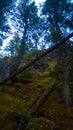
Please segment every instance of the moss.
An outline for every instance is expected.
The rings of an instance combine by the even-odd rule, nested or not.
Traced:
[[[7,85],[3,86],[0,88],[0,91],[4,92],[13,93],[15,91],[15,87],[9,86],[5,86]]]
[[[52,80],[51,78],[45,78],[47,79],[42,80],[44,79],[39,80],[35,80],[29,85],[33,88],[31,89],[34,89],[39,92],[41,92],[45,90],[49,87],[50,83]]]
[[[13,84],[9,85],[11,82],[9,82],[9,84],[7,85],[6,83],[4,86],[0,87],[0,129],[9,130],[14,130],[16,125],[16,121],[12,120],[11,119],[9,116],[11,113],[17,113],[26,117],[28,120],[27,130],[44,130],[48,129],[49,130],[49,126],[47,129],[43,123],[42,121],[41,126],[39,120],[35,118],[30,115],[29,109],[34,101],[35,101],[37,97],[41,96],[42,92],[44,92],[49,86],[51,82],[56,82],[56,85],[54,90],[50,95],[46,102],[47,103],[44,103],[43,107],[40,111],[43,113],[47,113],[48,118],[52,119],[56,124],[60,124],[64,122],[66,121],[66,124],[67,122],[71,127],[73,119],[73,115],[72,111],[69,113],[63,103],[62,98],[62,85],[63,87],[62,80],[62,75],[61,66],[59,62],[53,61],[49,63],[49,67],[47,71],[43,72],[39,73],[41,74],[32,73],[32,68],[29,69],[17,76],[19,79],[23,79],[23,81],[26,77],[29,81],[30,78],[32,81],[31,83],[25,84],[20,82],[18,83],[11,83]],[[71,94],[73,100],[73,82],[70,80],[69,84],[71,89]],[[66,120],[67,117],[68,122]],[[71,121],[71,125],[70,124]],[[70,128],[69,126],[68,128]]]
[[[28,78],[28,79],[33,77],[33,74],[32,67],[29,67],[29,68],[25,70],[20,74],[19,73],[18,78],[22,79],[27,78]]]
[[[51,61],[49,65],[49,67],[50,71],[54,71],[57,64],[57,61]]]
[[[40,130],[39,126],[39,122],[37,118],[34,118],[30,116],[28,125],[27,125],[26,129],[29,130]]]
[[[0,112],[3,113],[7,113],[7,114],[15,111],[19,111],[24,112],[24,109],[26,109],[26,107],[25,103],[21,100],[10,95],[6,93],[2,92],[0,92]]]

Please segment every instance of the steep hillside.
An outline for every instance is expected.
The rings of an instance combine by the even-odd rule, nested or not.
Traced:
[[[8,81],[8,82],[0,87],[0,130],[73,130],[73,108],[71,105],[71,110],[68,110],[64,104],[62,97],[62,74],[61,67],[60,63],[55,61],[55,60],[49,62],[47,65],[46,70],[45,67],[44,63],[41,59],[40,62],[36,63],[33,68],[33,66],[23,72],[16,77],[18,78],[17,82]],[[71,93],[71,97],[73,102],[73,83],[72,78],[69,82]],[[54,89],[52,89],[47,95],[47,93],[50,88],[51,83],[55,83]],[[46,96],[44,96],[44,91],[46,94]],[[41,97],[46,97],[45,99]],[[41,103],[40,104],[40,105],[37,104]],[[34,113],[32,112],[35,111]],[[43,65],[43,69],[42,67]]]

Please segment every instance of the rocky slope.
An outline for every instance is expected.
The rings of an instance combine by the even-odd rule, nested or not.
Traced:
[[[43,63],[41,59],[39,62],[35,64],[35,67],[33,67],[33,66],[21,73],[22,74],[17,75],[18,81],[16,82],[9,81],[5,84],[0,87],[0,130],[42,130],[73,130],[73,111],[72,106],[70,111],[69,112],[64,104],[62,97],[62,76],[61,67],[55,60],[50,62],[46,64],[47,66],[45,70],[45,68],[44,61]],[[49,89],[51,83],[55,82],[55,87],[53,91],[50,94],[50,96],[47,96],[46,100],[44,100],[42,107],[41,106],[37,112],[39,114],[35,115],[37,114],[32,115],[30,110],[34,110],[36,106],[35,107],[36,102],[42,95],[45,91]],[[72,79],[69,83],[71,90],[71,95],[73,101],[73,82]],[[43,65],[43,70],[42,68]]]

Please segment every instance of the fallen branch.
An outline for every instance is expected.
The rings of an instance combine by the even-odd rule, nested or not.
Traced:
[[[23,71],[32,65],[46,55],[56,49],[61,45],[63,44],[72,37],[73,37],[73,31],[72,33],[68,35],[68,36],[64,38],[58,43],[50,48],[49,48],[44,52],[42,53],[44,54],[42,54],[33,60],[31,62],[27,64],[22,68],[17,71],[12,75],[2,81],[0,84],[1,85],[5,83],[9,80],[12,79],[13,76],[15,76]]]
[[[43,121],[47,123],[50,123],[51,126],[50,126],[52,130],[57,129],[55,128],[59,128],[59,126],[54,123],[54,122],[43,116],[44,117],[41,116],[39,117],[38,118],[38,119]]]
[[[37,114],[40,109],[41,109],[48,98],[48,97],[53,90],[55,86],[55,83],[52,83],[48,89],[44,91],[42,95],[41,94],[41,98],[40,96],[32,107],[30,111],[31,113],[31,115],[33,115]]]
[[[57,127],[55,124],[55,123],[43,116],[43,117],[38,114],[38,112],[41,108],[41,106],[42,108],[44,104],[48,98],[48,97],[53,90],[55,86],[55,83],[52,83],[48,89],[44,91],[42,95],[40,96],[42,97],[38,97],[34,102],[33,104],[32,102],[31,108],[28,109],[30,110],[28,110],[31,116],[33,116],[39,119],[40,120],[46,121],[46,122],[51,124],[51,126],[52,130]],[[22,117],[18,125],[18,130],[21,130],[19,129],[23,127],[23,130],[26,126],[24,128],[25,121],[24,123],[23,117]],[[27,124],[28,126],[28,123]]]

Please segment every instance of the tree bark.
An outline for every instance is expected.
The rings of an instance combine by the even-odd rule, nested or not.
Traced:
[[[67,57],[66,59],[67,55],[67,50],[65,45],[66,45],[66,43],[65,41],[63,45],[62,43],[62,45],[59,49],[60,52],[61,49],[61,54],[59,51],[60,54],[62,62],[63,78],[63,99],[68,109],[70,106],[71,102],[70,91],[68,83],[69,74],[67,62]],[[55,20],[55,24],[57,35],[57,40],[58,40],[62,39],[62,32],[59,26],[57,16],[57,12],[56,7],[54,11]]]
[[[69,77],[69,72],[67,62],[67,53],[66,46],[64,45],[62,45],[61,49],[62,47],[62,63],[63,77],[63,99],[68,109],[70,107],[71,103],[70,91],[68,83]]]

